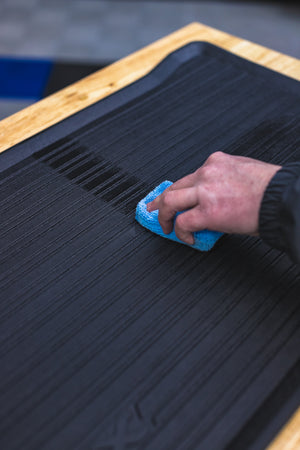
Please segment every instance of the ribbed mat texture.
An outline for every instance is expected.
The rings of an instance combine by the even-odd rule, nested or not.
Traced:
[[[159,237],[142,228],[134,219],[137,202],[164,180],[176,180],[195,170],[216,150],[258,158],[279,164],[300,159],[299,83],[254,65],[208,44],[191,43],[170,55],[152,72],[141,80],[8,151],[0,155],[0,267],[0,448],[7,450],[124,450],[230,449],[265,448],[299,405],[300,291],[299,269],[282,253],[271,249],[257,238],[225,235],[211,252],[202,253]]]

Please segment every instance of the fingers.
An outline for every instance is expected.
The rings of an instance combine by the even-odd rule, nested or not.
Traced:
[[[186,188],[194,186],[195,182],[195,172],[193,173],[188,175],[178,180],[172,184],[169,188],[170,190],[174,190]]]
[[[195,179],[195,175],[194,173],[186,176],[175,182],[168,188],[159,196],[151,202],[150,201],[147,205],[147,209],[150,213],[151,212],[158,209],[160,204],[162,195],[169,191],[192,187],[194,184]]]
[[[175,232],[177,237],[182,241],[188,244],[193,245],[194,243],[194,239],[193,232],[202,230],[206,228],[204,221],[204,217],[201,215],[201,211],[197,208],[193,208],[177,216],[175,223]]]
[[[167,191],[161,195],[158,205],[159,212],[158,219],[164,233],[168,234],[172,231],[173,227],[173,220],[176,213],[180,211],[194,207],[197,203],[197,192],[196,188],[184,188],[186,189],[171,190]]]

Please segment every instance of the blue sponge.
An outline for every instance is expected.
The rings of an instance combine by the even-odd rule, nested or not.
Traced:
[[[158,221],[158,210],[151,212],[147,212],[147,204],[153,200],[159,195],[168,187],[174,183],[168,181],[164,181],[152,191],[143,199],[138,203],[136,210],[136,214],[135,218],[142,226],[155,233],[161,236],[189,246],[195,249],[203,251],[207,251],[211,249],[223,233],[213,231],[205,230],[194,233],[194,237],[195,241],[194,245],[185,244],[185,243],[178,239],[174,231],[174,230],[168,235],[163,232],[161,227]]]

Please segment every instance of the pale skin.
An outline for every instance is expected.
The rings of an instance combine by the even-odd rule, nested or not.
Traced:
[[[168,234],[172,231],[174,224],[174,217],[177,212],[185,211],[176,218],[174,230],[178,238],[184,242],[193,245],[194,241],[193,232],[208,229],[221,232],[254,235],[258,235],[259,212],[264,192],[270,181],[281,166],[270,164],[250,158],[230,155],[222,152],[216,152],[211,155],[202,166],[193,173],[177,181],[154,200],[147,205],[148,211],[159,210],[159,222],[164,232]]]

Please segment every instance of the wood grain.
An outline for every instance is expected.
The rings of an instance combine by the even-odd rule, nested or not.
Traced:
[[[172,51],[185,44],[192,41],[206,41],[219,46],[235,54],[291,77],[300,80],[300,61],[296,59],[198,23],[193,23],[182,29],[177,31],[97,72],[5,119],[0,122],[0,152],[1,152],[49,127],[133,82],[148,73],[163,59]],[[300,407],[283,429],[269,446],[267,450],[300,450]]]
[[[300,406],[292,417],[281,431],[268,447],[267,450],[300,450]]]
[[[300,61],[290,57],[238,38],[198,23],[194,23],[136,52],[60,91],[5,119],[0,122],[0,152],[5,150],[45,129],[135,81],[149,72],[170,52],[187,43],[195,40],[206,41],[219,46],[233,53],[277,71],[300,80]]]

